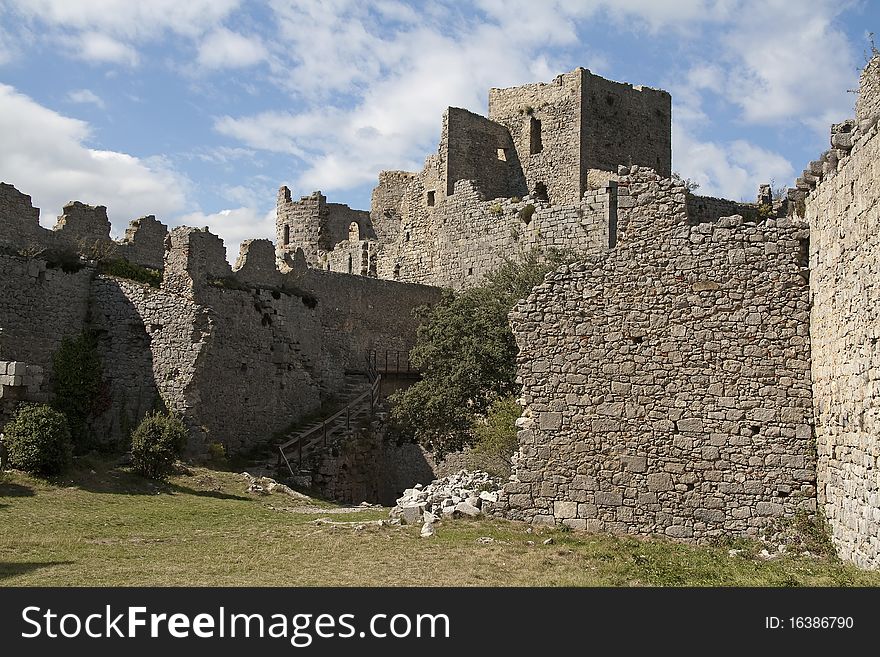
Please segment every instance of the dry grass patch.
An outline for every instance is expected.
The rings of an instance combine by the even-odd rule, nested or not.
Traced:
[[[880,585],[880,573],[870,573],[824,558],[788,556],[768,561],[746,556],[729,556],[727,547],[701,548],[672,542],[541,529],[530,530],[523,524],[494,520],[440,522],[435,538],[421,539],[417,527],[400,527],[370,522],[387,518],[387,508],[333,514],[337,506],[322,500],[300,500],[280,493],[260,497],[247,493],[247,481],[237,473],[195,468],[160,485],[141,478],[127,470],[94,461],[81,463],[76,473],[64,479],[48,481],[10,472],[0,475],[0,583],[11,586],[50,585],[118,586],[124,585],[393,586],[711,586]],[[761,548],[747,545],[745,555]]]

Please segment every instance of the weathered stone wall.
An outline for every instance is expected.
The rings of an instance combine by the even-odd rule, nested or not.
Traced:
[[[178,228],[171,233],[171,251],[167,254],[163,292],[171,292],[180,304],[186,298],[192,299],[191,347],[199,351],[192,370],[186,373],[182,405],[196,430],[196,442],[222,442],[231,453],[269,438],[318,406],[323,396],[333,394],[340,385],[346,370],[363,371],[369,349],[409,350],[414,343],[416,323],[411,311],[418,305],[437,302],[439,290],[311,269],[282,273],[274,270],[274,249],[264,240],[245,242],[235,270],[225,262],[222,240],[198,229]],[[156,382],[161,382],[170,370],[153,365]]]
[[[94,267],[82,266],[76,271],[67,272],[42,258],[0,254],[0,360],[23,361],[29,365],[42,367],[45,373],[44,392],[50,391],[53,355],[65,337],[76,337],[83,331],[87,317],[90,282],[94,274]]]
[[[758,207],[754,204],[742,203],[721,198],[695,195],[688,192],[686,199],[687,216],[694,222],[715,222],[720,218],[738,214],[745,217],[754,217]]]
[[[669,92],[608,80],[584,70],[582,84],[582,126],[581,131],[583,164],[582,172],[590,168],[614,171],[618,165],[637,165],[652,168],[660,175],[666,177],[671,176],[671,97]]]
[[[403,171],[382,171],[379,175],[378,184],[373,190],[371,197],[371,208],[370,215],[377,239],[381,243],[392,242],[398,237],[402,215],[402,202],[405,191],[417,174]]]
[[[452,195],[457,180],[472,180],[485,199],[526,195],[528,191],[526,183],[510,133],[506,127],[486,118],[463,109],[449,107],[444,117],[447,125],[446,143],[441,143],[440,148],[447,150],[447,168],[446,195]]]
[[[55,234],[57,243],[66,245],[80,253],[90,257],[98,258],[110,254],[114,247],[114,243],[110,238],[111,227],[105,206],[90,206],[74,200],[63,207],[63,213],[58,218],[53,230]]]
[[[863,134],[880,119],[880,54],[875,53],[861,73],[860,80],[859,94],[857,98],[855,110],[856,114],[856,123]]]
[[[98,337],[98,347],[102,362],[102,374],[111,403],[109,409],[93,421],[94,434],[103,442],[124,445],[133,429],[148,411],[160,408],[161,404],[181,415],[193,433],[200,431],[199,424],[193,416],[199,402],[191,385],[205,344],[205,337],[209,324],[207,309],[196,305],[191,299],[130,281],[102,275],[94,279],[91,288],[90,326]]]
[[[685,188],[643,169],[620,179],[618,248],[550,274],[510,315],[520,352],[518,364],[524,410],[520,423],[518,464],[502,498],[511,517],[536,522],[562,522],[572,527],[632,533],[664,533],[675,537],[705,539],[729,533],[755,535],[775,519],[815,509],[815,460],[811,427],[809,300],[801,259],[805,227],[786,218],[754,224],[735,217],[699,224],[687,216]]]
[[[530,192],[534,192],[539,183],[545,186],[550,201],[554,203],[577,203],[585,186],[581,147],[582,90],[584,69],[577,70],[558,76],[552,83],[540,83],[505,89],[493,88],[489,91],[488,115],[491,120],[508,127]]]
[[[814,407],[818,453],[819,498],[832,529],[834,542],[841,557],[863,567],[880,568],[880,384],[880,209],[880,137],[873,123],[866,133],[853,136],[852,149],[806,198],[806,213],[811,225],[810,255],[812,296],[811,329]],[[880,69],[876,57],[862,78],[863,93],[857,106],[860,113],[875,113]]]
[[[514,258],[533,249],[557,248],[585,252],[606,249],[613,243],[614,222],[616,218],[616,188],[613,184],[606,188],[586,192],[580,203],[568,205],[552,205],[529,196],[519,199],[500,199],[485,201],[469,181],[458,181],[454,194],[446,198],[442,206],[436,208],[431,221],[404,221],[398,241],[386,246],[378,255],[378,277],[460,289],[477,284],[487,274],[495,270],[508,258]]]
[[[49,232],[39,226],[39,209],[33,207],[31,197],[18,191],[14,186],[0,182],[0,245],[15,252],[36,246],[42,234]]]
[[[154,269],[162,269],[164,265],[165,242],[169,229],[152,215],[148,215],[131,221],[122,241],[117,245],[116,250],[118,256],[138,265]]]
[[[375,239],[376,235],[372,225],[369,211],[355,210],[344,204],[330,203],[326,205],[327,215],[322,230],[322,244],[330,248],[339,242],[348,241],[352,232],[357,235],[359,239]],[[352,224],[356,225],[356,230],[352,231]]]

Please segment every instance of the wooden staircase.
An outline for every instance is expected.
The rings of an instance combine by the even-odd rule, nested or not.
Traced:
[[[350,401],[340,410],[326,418],[299,429],[285,438],[284,442],[278,446],[279,455],[278,462],[279,467],[285,464],[292,477],[302,468],[303,461],[313,454],[328,447],[341,437],[349,434],[363,422],[371,419],[378,408],[381,377],[372,364],[368,363],[366,374],[348,375],[342,393],[343,398],[349,397]]]

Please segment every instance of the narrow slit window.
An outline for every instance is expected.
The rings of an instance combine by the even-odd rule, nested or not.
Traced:
[[[432,190],[427,192],[427,205],[430,206],[434,206],[435,204],[435,191]]]
[[[284,225],[283,238],[283,243],[285,246],[290,244],[290,226],[286,224]]]
[[[541,124],[541,120],[532,116],[529,118],[530,124],[530,154],[536,154],[542,152],[543,148],[541,130],[542,132]]]
[[[351,255],[349,255],[348,258],[348,273],[351,274],[353,273],[353,260]]]

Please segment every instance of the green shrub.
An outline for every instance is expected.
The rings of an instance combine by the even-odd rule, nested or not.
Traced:
[[[162,272],[137,265],[121,258],[106,260],[100,261],[98,265],[98,273],[105,274],[149,285],[156,288],[160,287],[162,280]]]
[[[99,408],[102,389],[102,368],[97,349],[97,340],[93,333],[85,332],[74,338],[66,337],[53,357],[53,378],[54,406],[66,416],[73,443],[80,451],[84,451],[90,444],[88,427],[89,419],[105,409]]]
[[[503,209],[501,203],[495,202],[489,209],[489,213],[494,216],[499,216],[503,213]]]
[[[208,445],[208,457],[210,462],[216,465],[222,465],[226,463],[226,450],[224,444],[217,442],[213,442]]]
[[[530,222],[532,217],[535,212],[535,206],[530,203],[525,206],[519,211],[518,215],[520,219],[526,223]]]
[[[69,466],[72,453],[71,436],[67,421],[64,415],[50,406],[43,404],[27,404],[20,407],[4,429],[11,465],[17,468],[31,473],[48,475],[62,472]]]
[[[188,433],[181,419],[175,415],[152,412],[147,414],[132,434],[132,465],[134,470],[149,478],[163,480],[172,470],[174,462],[186,445]]]
[[[511,474],[512,457],[518,446],[517,430],[515,423],[523,411],[513,395],[494,400],[484,421],[476,424],[474,432],[475,436],[474,453],[482,468],[499,477],[505,478]]]

